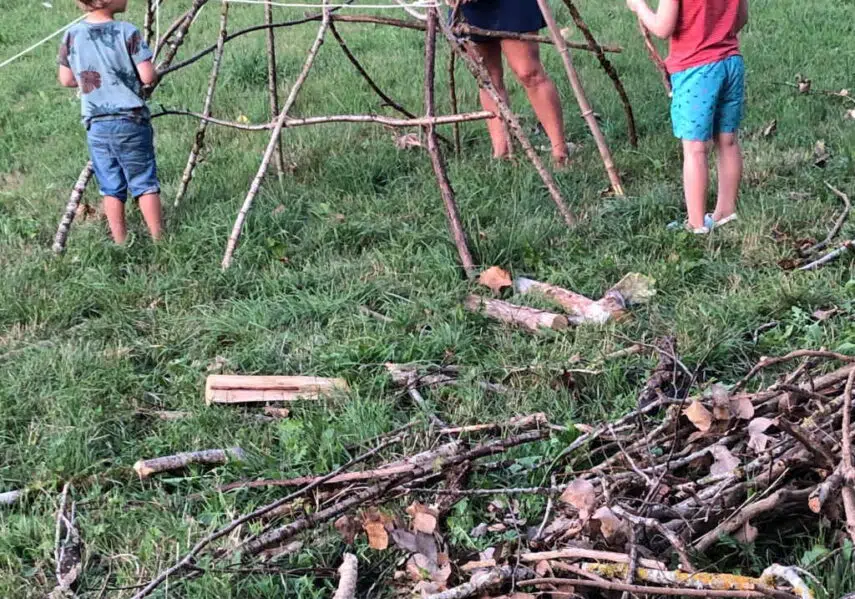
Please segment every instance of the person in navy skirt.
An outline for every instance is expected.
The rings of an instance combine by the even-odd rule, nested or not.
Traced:
[[[508,98],[504,83],[502,54],[507,59],[508,65],[525,90],[536,115],[549,138],[554,163],[558,166],[564,166],[568,159],[560,100],[556,87],[545,71],[539,56],[539,43],[505,38],[491,38],[473,35],[471,47],[481,60],[488,71],[493,84],[506,102]],[[521,33],[533,33],[546,26],[536,0],[461,0],[460,10],[464,21],[470,25],[487,30]],[[498,118],[486,121],[492,144],[494,157],[503,158],[509,153],[509,145],[504,126]],[[498,109],[488,93],[481,89],[480,100],[484,110],[496,113]]]

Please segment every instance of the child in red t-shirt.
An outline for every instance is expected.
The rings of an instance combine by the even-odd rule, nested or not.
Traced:
[[[687,229],[701,235],[736,219],[736,203],[743,165],[738,133],[743,115],[744,93],[744,67],[737,36],[748,21],[748,0],[660,0],[655,14],[644,0],[627,0],[627,5],[653,34],[663,38],[670,38],[670,51],[666,62],[673,89],[671,116],[674,135],[682,140],[684,157],[683,175],[688,216]],[[718,197],[714,213],[705,214],[708,179],[708,143],[714,141],[718,157]]]

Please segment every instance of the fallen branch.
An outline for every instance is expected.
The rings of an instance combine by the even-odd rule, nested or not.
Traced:
[[[469,581],[460,585],[439,593],[428,595],[424,599],[464,599],[476,595],[480,595],[492,588],[500,585],[511,579],[514,575],[513,569],[508,566],[488,570],[475,572]]]
[[[595,550],[575,547],[566,547],[561,549],[550,551],[527,553],[519,554],[520,561],[528,563],[537,563],[543,561],[573,559],[596,560],[622,564],[629,564],[631,560],[629,554],[615,552]],[[639,558],[638,562],[642,567],[660,570],[666,570],[666,564],[657,560]]]
[[[567,318],[561,315],[545,311],[513,304],[501,300],[491,299],[471,295],[466,298],[464,305],[467,310],[477,313],[482,313],[491,318],[510,324],[517,325],[531,332],[537,332],[544,328],[559,331],[567,328],[568,324]]]
[[[268,91],[270,110],[270,119],[274,119],[279,113],[279,102],[278,91],[275,31],[271,26],[266,29],[266,43],[267,61]],[[277,146],[275,150],[275,161],[277,169],[277,174],[281,184],[285,173],[285,166],[281,136],[277,141]],[[273,21],[273,6],[270,4],[264,4],[264,19],[265,25],[272,25]]]
[[[613,505],[611,508],[615,514],[628,520],[634,524],[640,525],[655,530],[660,534],[668,541],[679,556],[681,568],[686,572],[692,573],[696,571],[690,559],[685,545],[681,539],[671,531],[667,529],[657,519],[643,517],[633,514],[618,505]]]
[[[536,578],[536,579],[517,582],[518,586],[524,587],[548,585],[563,585],[593,588],[618,592],[627,591],[634,594],[653,595],[662,595],[688,597],[748,598],[768,597],[766,593],[758,590],[743,590],[739,591],[721,590],[674,588],[654,586],[633,585],[603,580],[556,578]],[[791,595],[785,594],[785,596],[794,597]]]
[[[182,453],[145,460],[138,460],[133,467],[140,479],[145,479],[159,473],[183,469],[191,465],[220,465],[228,463],[229,459],[241,461],[245,459],[245,453],[239,446],[227,449],[216,449]]]
[[[56,586],[48,595],[48,599],[60,599],[74,597],[73,589],[82,571],[82,542],[76,524],[76,504],[72,502],[69,507],[68,500],[70,483],[65,483],[61,496],[60,503],[56,516],[54,557]]]
[[[340,578],[339,584],[335,593],[332,599],[354,599],[356,590],[358,570],[358,562],[356,556],[350,553],[345,553],[343,557],[342,563],[338,571]]]
[[[842,439],[841,444],[841,458],[840,469],[843,476],[843,487],[841,491],[845,513],[847,533],[855,544],[855,487],[855,470],[853,466],[851,434],[851,420],[853,385],[855,381],[855,368],[848,377],[844,392],[843,414],[841,428]]]
[[[811,262],[803,266],[799,267],[799,271],[807,271],[814,270],[838,258],[846,253],[855,249],[855,239],[851,239],[843,242],[838,248]]]
[[[200,552],[213,542],[227,535],[243,524],[260,518],[278,509],[299,497],[306,494],[329,479],[372,457],[390,445],[400,441],[402,437],[398,436],[387,440],[371,450],[353,459],[314,482],[282,498],[235,519],[199,540],[185,555],[171,566],[162,571],[130,599],[142,599],[150,594],[173,575],[182,571],[189,566]]]
[[[836,188],[826,181],[824,185],[842,200],[844,204],[844,209],[838,217],[825,239],[813,245],[802,252],[803,257],[825,249],[838,234],[842,228],[851,210],[851,203],[848,195]]]

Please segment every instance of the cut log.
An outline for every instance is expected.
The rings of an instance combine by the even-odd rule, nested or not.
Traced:
[[[342,379],[334,379],[306,376],[251,376],[229,375],[211,375],[206,379],[206,404],[219,403],[225,404],[293,401],[299,399],[310,399],[314,400],[330,395],[336,390],[347,390],[347,383]]]
[[[134,464],[134,469],[142,480],[158,473],[179,470],[192,464],[209,465],[221,465],[226,463],[231,459],[242,461],[245,457],[244,451],[238,447],[224,449],[216,449],[182,453],[146,460],[140,460]]]
[[[568,320],[574,324],[590,323],[603,324],[612,318],[613,314],[597,302],[587,297],[560,287],[526,278],[521,277],[516,279],[515,284],[517,292],[524,295],[533,291],[538,292],[553,300],[564,308],[571,316]]]
[[[354,599],[355,595],[357,582],[358,564],[356,556],[350,553],[345,553],[343,557],[342,563],[338,570],[340,578],[338,587],[332,599]]]
[[[464,305],[470,311],[484,314],[489,317],[507,323],[517,325],[529,331],[536,332],[543,328],[554,330],[562,330],[568,327],[568,319],[561,315],[528,307],[520,306],[500,300],[482,298],[472,295],[466,298]]]

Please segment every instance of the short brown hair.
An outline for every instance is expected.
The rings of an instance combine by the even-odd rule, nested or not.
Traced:
[[[77,4],[81,9],[86,11],[99,10],[106,7],[110,2],[110,0],[76,0]]]

